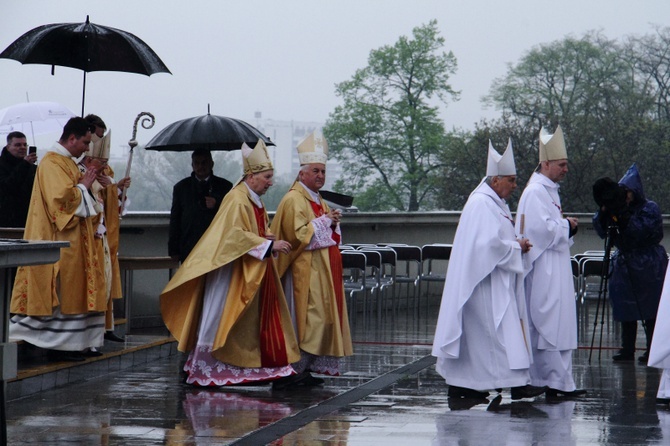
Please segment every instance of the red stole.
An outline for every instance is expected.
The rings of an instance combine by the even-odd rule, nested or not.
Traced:
[[[259,297],[260,299],[260,333],[261,367],[275,367],[286,366],[288,363],[288,359],[285,339],[281,324],[280,304],[274,272],[273,271],[272,258],[264,259],[267,263],[264,278],[261,285]],[[265,238],[266,230],[265,213],[263,208],[254,205],[254,212],[260,236]]]
[[[340,327],[342,330],[343,316],[343,304],[344,300],[343,279],[342,257],[338,247],[341,239],[340,235],[333,230],[331,238],[336,242],[336,244],[328,247],[328,251],[332,277],[337,307],[340,323]],[[319,203],[309,200],[309,201],[314,213],[317,218],[325,214],[323,206]]]

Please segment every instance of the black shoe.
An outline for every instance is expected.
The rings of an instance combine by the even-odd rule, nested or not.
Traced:
[[[487,404],[488,400],[485,398],[452,398],[454,397],[448,399],[447,404],[450,410],[453,411],[468,410],[477,405],[483,404]]]
[[[488,405],[486,410],[489,411],[495,411],[499,410],[502,400],[502,395],[498,394]]]
[[[669,405],[670,403],[670,398],[656,398],[656,404],[659,405]]]
[[[301,374],[293,375],[282,377],[272,381],[272,390],[284,390],[294,386],[301,379],[305,377]]]
[[[450,385],[448,392],[448,396],[451,398],[456,398],[479,399],[484,399],[489,396],[489,392],[482,392],[467,388]]]
[[[106,331],[104,335],[104,339],[107,340],[114,342],[125,342],[125,338],[117,335],[112,331]]]
[[[99,351],[95,350],[87,350],[79,353],[84,357],[98,357],[103,355],[103,353]]]
[[[307,375],[302,379],[297,382],[298,385],[311,387],[323,385],[326,381],[324,379],[313,376],[311,373],[307,373]]]
[[[63,362],[82,362],[87,359],[79,352],[71,351],[47,350],[47,357],[50,361]]]
[[[621,350],[619,350],[619,352],[612,357],[613,361],[633,361],[634,359],[634,352],[629,352]]]
[[[572,398],[588,394],[586,389],[577,389],[573,391],[562,391],[557,389],[549,388],[545,394],[547,398],[556,398],[560,397],[567,398]]]
[[[638,357],[638,362],[646,365],[648,361],[649,355],[649,350],[646,350],[642,355]]]
[[[527,385],[525,386],[513,387],[511,390],[511,400],[517,400],[527,398],[531,398],[535,397],[544,393],[548,390],[547,386],[538,387],[538,386]]]

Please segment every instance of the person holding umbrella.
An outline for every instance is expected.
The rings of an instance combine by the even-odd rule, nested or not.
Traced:
[[[200,238],[207,229],[214,218],[224,197],[232,188],[232,183],[225,179],[214,175],[213,170],[214,163],[210,151],[205,149],[197,149],[193,151],[191,165],[193,170],[190,176],[181,180],[174,186],[170,217],[168,248],[168,253],[172,258],[177,258],[183,263]]]
[[[2,150],[0,157],[0,227],[22,228],[25,226],[37,165],[36,167],[37,156],[35,152],[29,152],[25,134],[15,131],[7,134],[7,144]]]
[[[197,386],[219,386],[272,381],[296,374],[291,364],[301,359],[287,304],[272,256],[282,257],[290,252],[291,244],[277,238],[270,232],[268,215],[260,198],[273,184],[273,166],[264,143],[260,140],[252,151],[245,143],[242,148],[244,174],[242,179],[224,199],[214,220],[160,296],[161,311],[165,324],[178,342],[178,350],[189,353],[184,368],[187,383]]]

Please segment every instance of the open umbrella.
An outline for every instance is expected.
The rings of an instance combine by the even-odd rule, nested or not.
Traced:
[[[186,119],[175,122],[167,126],[157,134],[145,145],[145,149],[161,151],[191,151],[197,148],[212,150],[229,151],[240,149],[243,142],[251,147],[255,146],[259,139],[263,140],[266,145],[275,145],[271,140],[254,127],[243,121],[232,118],[213,115],[205,115]]]
[[[25,134],[31,134],[33,138],[37,134],[43,134],[55,132],[61,132],[64,126],[69,119],[76,114],[64,105],[54,102],[28,102],[13,105],[0,110],[0,135],[5,135],[13,131],[19,131]]]
[[[14,59],[24,64],[43,64],[52,65],[52,75],[55,65],[76,68],[83,71],[82,117],[84,110],[86,83],[86,73],[96,71],[118,71],[149,75],[162,72],[171,73],[158,56],[146,43],[136,36],[128,32],[113,28],[90,23],[88,15],[85,23],[63,23],[43,25],[26,32],[0,53],[0,58]]]

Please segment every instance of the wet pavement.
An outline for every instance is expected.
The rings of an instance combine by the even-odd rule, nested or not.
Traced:
[[[654,404],[660,371],[635,362],[613,363],[611,358],[619,342],[617,330],[606,324],[593,327],[593,305],[580,310],[580,349],[574,354],[574,373],[577,386],[589,390],[588,396],[574,400],[548,400],[543,396],[528,400],[512,401],[508,389],[485,400],[466,403],[447,399],[447,386],[436,372],[430,350],[438,309],[435,305],[422,308],[418,317],[386,313],[381,325],[356,319],[354,338],[355,355],[345,360],[339,377],[327,377],[323,387],[274,391],[268,386],[201,389],[182,384],[178,372],[181,355],[151,356],[148,361],[98,377],[11,400],[7,404],[9,444],[70,445],[221,445],[232,444],[263,445],[452,445],[571,445],[598,444],[625,445],[670,444],[670,408]],[[640,327],[638,346],[643,346],[644,335]]]

